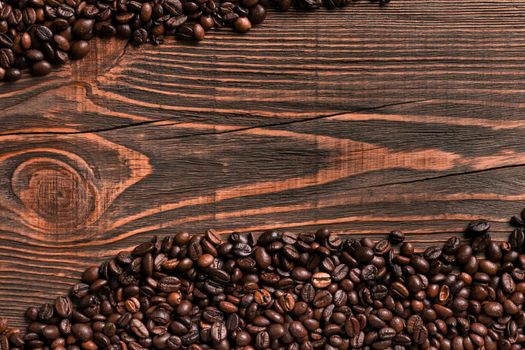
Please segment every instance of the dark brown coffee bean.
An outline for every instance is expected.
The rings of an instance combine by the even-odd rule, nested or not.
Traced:
[[[267,327],[267,331],[270,337],[270,339],[277,339],[283,337],[285,333],[285,329],[283,325],[281,324],[271,324],[271,325]]]
[[[433,261],[437,259],[441,256],[442,250],[443,249],[437,246],[433,246],[426,249],[424,253],[424,256],[427,261]]]
[[[267,331],[263,331],[258,333],[255,339],[255,347],[260,350],[269,348],[270,344],[270,336],[268,332]]]
[[[89,324],[83,323],[77,323],[72,326],[72,332],[76,337],[82,341],[87,341],[91,339],[93,335],[93,332]]]
[[[308,334],[307,330],[301,322],[297,321],[293,321],[290,325],[289,330],[292,336],[298,339],[302,339],[306,337]]]
[[[370,262],[373,258],[374,254],[373,250],[367,247],[359,247],[355,252],[355,257],[358,262],[362,264],[366,264]]]
[[[346,320],[345,325],[345,331],[348,336],[348,337],[352,338],[356,336],[356,335],[360,333],[361,329],[359,322],[355,317],[351,317]]]
[[[51,71],[51,65],[48,61],[42,60],[38,62],[37,62],[32,65],[32,74],[36,76],[43,76],[49,74]]]
[[[428,331],[426,327],[421,325],[414,328],[413,337],[413,339],[415,343],[420,345],[424,343],[428,340]]]
[[[362,279],[366,281],[370,281],[375,279],[378,273],[378,270],[376,266],[370,264],[366,266],[362,269],[361,274]]]
[[[51,40],[53,35],[52,31],[47,27],[42,25],[38,25],[33,28],[36,37],[41,41],[46,42]]]
[[[60,296],[55,299],[54,307],[58,315],[65,318],[69,318],[72,314],[73,306],[70,298],[66,296]]]
[[[290,312],[294,309],[296,301],[293,295],[289,293],[286,293],[281,296],[280,296],[278,300],[279,304],[285,312]]]
[[[83,40],[79,40],[79,41],[74,42],[71,47],[71,57],[74,59],[80,59],[84,57],[89,53],[90,49],[89,43],[88,42]],[[138,253],[136,252],[133,254],[137,255]],[[141,250],[138,250],[140,254]]]
[[[394,282],[392,285],[392,292],[402,298],[407,298],[409,295],[409,291],[406,287],[406,286],[399,282]]]
[[[468,232],[477,235],[482,234],[486,232],[490,229],[490,223],[484,220],[478,220],[469,223],[467,229]]]
[[[312,273],[306,269],[302,267],[295,267],[291,272],[291,276],[296,280],[301,281],[305,281],[309,280],[312,276]]]
[[[423,321],[419,315],[412,315],[412,316],[408,318],[406,328],[407,326],[407,329],[408,333],[413,334],[415,331],[415,329],[423,325]]]
[[[331,293],[329,291],[325,290],[320,290],[322,291],[317,292],[314,298],[313,303],[314,307],[319,308],[325,307],[332,303],[333,297]]]
[[[469,260],[473,253],[472,249],[469,245],[465,244],[461,245],[460,245],[456,252],[456,257],[457,261],[461,264],[466,264]]]
[[[482,304],[482,308],[485,314],[491,317],[498,318],[503,316],[503,307],[500,303],[496,302],[486,302]]]
[[[15,58],[14,54],[12,50],[7,48],[3,48],[1,49],[0,50],[0,67],[1,67],[7,70],[8,69],[15,63]]]
[[[265,20],[266,16],[266,9],[260,4],[258,4],[251,8],[250,8],[248,17],[250,21],[253,25],[256,25],[261,23]]]
[[[501,286],[503,290],[507,293],[511,294],[512,293],[516,290],[516,285],[514,281],[512,276],[508,273],[504,273],[501,277]]]
[[[227,329],[224,323],[222,322],[215,322],[211,327],[211,333],[210,333],[212,338],[215,342],[219,343],[226,339],[228,335]]]
[[[383,255],[388,253],[389,251],[390,253],[391,247],[390,242],[387,240],[382,240],[378,242],[375,244],[374,249],[375,254],[379,255]]]
[[[395,231],[391,231],[389,235],[389,239],[393,244],[397,244],[401,243],[405,240],[405,236],[401,231],[393,230]]]

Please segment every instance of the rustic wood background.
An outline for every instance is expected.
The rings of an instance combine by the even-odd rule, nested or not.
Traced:
[[[118,41],[96,41],[96,48],[88,58],[43,77],[0,86],[0,313],[10,317],[15,325],[23,325],[23,310],[30,305],[44,302],[66,292],[84,268],[152,236],[186,230],[198,233],[211,226],[222,232],[245,231],[275,227],[293,230],[312,230],[324,224],[345,234],[383,235],[391,229],[400,228],[419,244],[441,240],[461,231],[469,220],[480,217],[490,218],[497,236],[504,237],[508,230],[507,219],[525,206],[525,3],[521,0],[395,0],[383,9],[364,0],[341,11],[270,13],[268,21],[245,36],[221,30],[197,45],[168,40],[164,46],[135,48]]]

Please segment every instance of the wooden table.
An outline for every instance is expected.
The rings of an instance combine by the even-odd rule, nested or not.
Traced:
[[[97,41],[91,56],[40,79],[25,79],[16,84],[0,85],[0,313],[10,317],[15,325],[23,325],[23,311],[28,305],[45,302],[66,292],[84,268],[152,236],[187,230],[198,233],[211,226],[222,232],[258,230],[275,227],[292,230],[313,230],[323,224],[342,233],[380,235],[398,227],[420,244],[441,240],[461,231],[469,220],[482,216],[492,220],[496,236],[506,236],[508,215],[517,214],[525,204],[525,3],[520,0],[395,0],[384,9],[367,2],[357,3],[342,11],[270,13],[266,23],[244,36],[221,30],[197,45],[168,40],[164,46],[135,48],[118,41]]]

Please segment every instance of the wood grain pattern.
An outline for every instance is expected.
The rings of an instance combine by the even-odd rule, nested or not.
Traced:
[[[24,79],[20,83],[0,85],[0,311],[18,325],[23,325],[22,311],[30,304],[41,303],[65,292],[84,268],[156,234],[168,234],[182,229],[198,233],[211,226],[224,233],[277,227],[290,230],[311,230],[325,224],[342,234],[381,236],[393,228],[403,229],[420,246],[445,239],[462,230],[468,221],[482,216],[492,220],[496,237],[503,238],[508,230],[507,217],[518,212],[525,203],[524,87],[525,3],[518,1],[433,0],[429,1],[396,0],[384,9],[363,1],[341,11],[271,13],[264,25],[243,36],[224,31],[216,32],[198,46],[169,40],[161,47],[134,48],[121,42],[97,40],[91,56],[40,79]]]

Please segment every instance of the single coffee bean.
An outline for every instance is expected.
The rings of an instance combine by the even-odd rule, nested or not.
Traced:
[[[72,332],[76,337],[82,341],[87,341],[91,339],[93,335],[93,332],[91,327],[86,323],[77,323],[72,326]]]
[[[48,61],[42,60],[38,62],[37,62],[32,65],[32,74],[36,76],[43,76],[49,74],[51,71],[51,65]]]
[[[290,325],[289,331],[292,336],[298,339],[301,339],[307,336],[308,334],[307,330],[301,322],[297,321],[293,321]]]
[[[328,287],[331,283],[331,278],[330,274],[323,272],[318,272],[312,275],[311,284],[316,288],[320,289]]]
[[[405,235],[400,231],[395,230],[390,232],[389,237],[388,237],[391,243],[396,244],[402,243],[405,239]]]
[[[60,296],[55,299],[54,307],[58,315],[65,318],[69,318],[72,314],[73,306],[71,299],[67,296]]]
[[[89,43],[87,41],[83,40],[78,40],[71,45],[71,54],[73,59],[80,59],[84,57],[89,53],[90,49]]]

